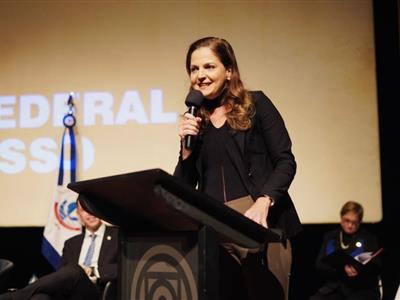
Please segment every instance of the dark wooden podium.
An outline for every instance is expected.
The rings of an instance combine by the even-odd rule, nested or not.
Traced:
[[[224,242],[231,242],[247,248],[263,250],[267,242],[281,242],[283,238],[279,230],[266,229],[232,209],[185,184],[161,169],[151,169],[142,171],[70,183],[67,187],[79,194],[79,198],[83,206],[94,215],[120,228],[120,254],[118,280],[118,299],[124,300],[131,299],[145,300],[162,299],[218,299],[219,273],[218,267],[219,243]]]

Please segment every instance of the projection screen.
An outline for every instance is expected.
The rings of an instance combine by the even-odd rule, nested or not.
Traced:
[[[365,205],[365,222],[378,222],[381,218],[381,194],[372,5],[371,1],[211,1],[101,2],[31,1],[1,2],[0,11],[0,226],[42,226],[46,223],[50,205],[56,187],[61,138],[63,132],[62,119],[67,110],[66,101],[71,90],[75,93],[78,149],[78,180],[82,180],[160,167],[171,174],[178,159],[179,143],[177,132],[177,120],[185,108],[184,102],[189,86],[184,64],[186,51],[191,42],[206,35],[226,38],[235,49],[243,81],[248,89],[264,91],[272,100],[281,113],[291,136],[298,170],[290,191],[302,223],[338,222],[340,206],[347,200],[355,200]]]

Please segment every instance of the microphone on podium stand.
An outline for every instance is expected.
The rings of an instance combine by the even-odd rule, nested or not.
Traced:
[[[189,113],[196,117],[197,115],[198,110],[200,107],[204,99],[203,95],[200,91],[192,89],[189,93],[186,98],[185,103],[188,108],[188,113]],[[187,135],[186,137],[185,135],[184,147],[187,149],[193,149],[195,142],[195,136],[191,135]]]

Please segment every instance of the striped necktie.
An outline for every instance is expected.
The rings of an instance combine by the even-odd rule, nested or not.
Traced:
[[[91,264],[94,252],[95,244],[96,234],[92,234],[90,235],[91,241],[89,247],[84,260],[83,265],[89,267]]]

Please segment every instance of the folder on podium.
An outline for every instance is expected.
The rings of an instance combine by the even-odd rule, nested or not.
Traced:
[[[223,242],[233,243],[243,247],[262,251],[267,243],[280,242],[284,239],[280,230],[267,229],[247,218],[238,212],[187,185],[175,177],[160,169],[151,169],[141,171],[69,183],[68,188],[78,193],[80,202],[92,214],[120,228],[120,255],[118,281],[118,299],[173,299],[218,299],[218,260],[219,244]]]

